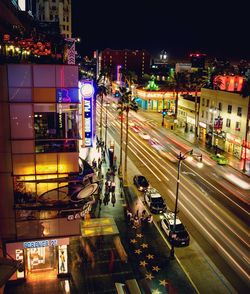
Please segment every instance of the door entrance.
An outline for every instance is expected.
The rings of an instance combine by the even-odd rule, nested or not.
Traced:
[[[30,282],[32,280],[51,279],[56,279],[57,277],[58,270],[57,269],[57,260],[56,255],[57,247],[40,247],[36,248],[31,248],[27,249],[27,278]]]

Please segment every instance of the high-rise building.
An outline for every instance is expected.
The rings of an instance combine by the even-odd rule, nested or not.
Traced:
[[[41,22],[59,22],[60,32],[66,38],[71,38],[72,34],[71,13],[71,0],[37,0],[36,3],[36,7],[35,12],[34,14],[37,20]]]
[[[101,54],[101,69],[106,67],[110,68],[113,80],[117,79],[117,66],[120,66],[121,70],[134,72],[138,77],[139,79],[143,77],[143,75],[150,72],[150,54],[145,50],[130,50],[126,49],[124,50],[120,50],[104,49]]]

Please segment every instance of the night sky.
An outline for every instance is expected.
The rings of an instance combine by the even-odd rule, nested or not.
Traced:
[[[170,58],[180,57],[185,58],[191,51],[199,51],[203,53],[207,53],[210,57],[228,58],[234,60],[246,59],[250,60],[250,23],[247,15],[248,11],[242,0],[232,2],[221,0],[202,0],[198,1],[190,0],[171,1],[167,0],[107,0],[89,1],[81,0],[72,0],[72,10],[73,32],[74,37],[81,37],[81,43],[78,51],[83,55],[89,55],[96,49],[101,50],[105,48],[118,49],[146,49],[153,55],[164,49],[168,52]]]

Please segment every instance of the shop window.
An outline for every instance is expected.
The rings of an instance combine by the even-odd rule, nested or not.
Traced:
[[[231,120],[229,119],[227,119],[226,122],[226,127],[230,128],[231,124]]]
[[[31,176],[15,176],[14,179],[14,198],[15,204],[35,203],[36,201],[36,183],[30,182],[26,182],[35,180],[35,176],[33,175]],[[22,212],[18,214],[17,214],[19,218],[25,218],[27,215]]]
[[[44,153],[63,152],[77,152],[78,148],[78,141],[76,140],[71,140],[65,139],[67,140],[36,140],[35,145],[35,152],[38,153]]]
[[[240,116],[241,118],[242,114],[242,107],[238,107],[237,110],[237,116]]]
[[[207,99],[206,102],[206,107],[209,107],[209,99]]]
[[[15,155],[14,153],[12,157],[13,161],[13,174],[16,175],[30,175],[35,174],[35,158],[33,154],[32,155],[25,154]]]
[[[240,122],[236,122],[235,130],[238,131],[240,131],[241,127],[241,123]]]
[[[59,253],[58,251],[59,255],[59,264],[58,262],[59,271],[58,269],[59,274],[65,273],[68,272],[68,262],[67,249],[67,245],[60,245],[59,247],[58,245]]]
[[[60,173],[77,172],[79,171],[78,157],[78,153],[59,153],[58,156],[58,172]]]
[[[230,113],[231,115],[232,111],[232,105],[228,105],[228,113]]]
[[[36,157],[36,173],[38,174],[42,174],[57,173],[58,169],[57,164],[57,154],[37,154]]]

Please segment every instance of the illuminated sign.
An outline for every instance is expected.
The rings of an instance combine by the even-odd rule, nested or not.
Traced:
[[[51,240],[41,240],[35,241],[23,242],[23,247],[26,248],[33,248],[44,247],[48,247],[57,246],[58,244],[58,243],[57,239],[53,239]]]
[[[56,99],[57,103],[79,103],[79,101],[78,88],[57,88],[56,91]]]
[[[82,97],[87,98],[89,98],[93,96],[94,94],[94,88],[92,84],[84,83],[80,88],[80,92]]]
[[[84,140],[84,146],[87,147],[92,147],[93,145],[94,128],[93,125],[94,121],[93,117],[94,113],[94,109],[93,105],[94,101],[94,95],[95,91],[94,90],[93,82],[88,80],[82,80],[79,85],[79,89],[82,101],[82,125],[83,127],[82,132],[82,136]]]

